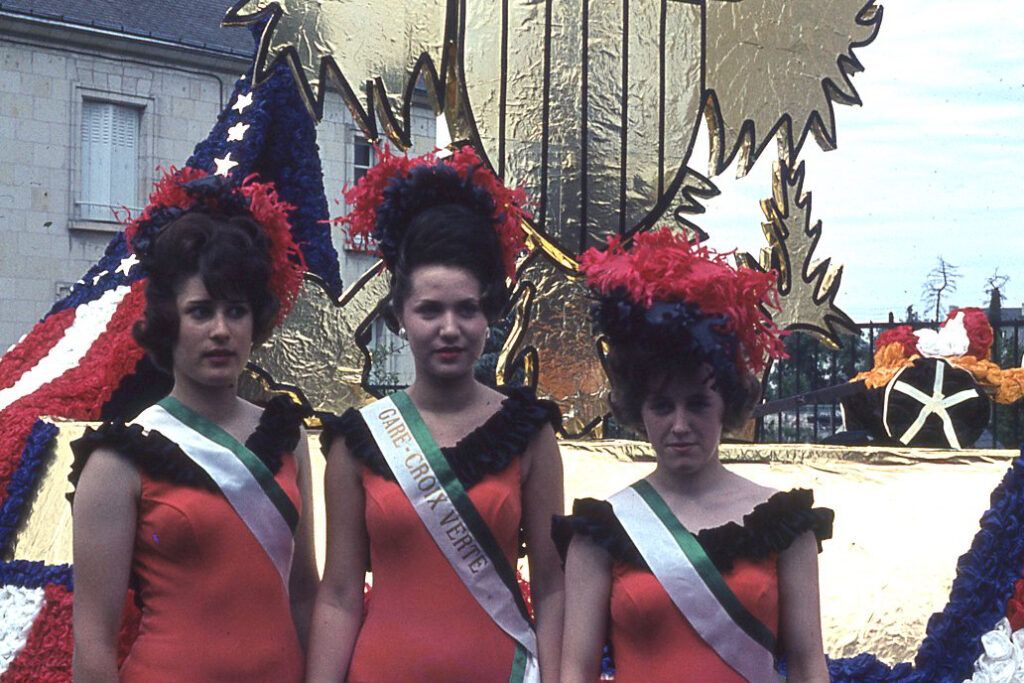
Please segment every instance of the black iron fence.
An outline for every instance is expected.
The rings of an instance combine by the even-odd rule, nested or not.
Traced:
[[[871,369],[874,340],[880,333],[901,323],[896,322],[878,323],[859,324],[860,335],[844,338],[842,349],[830,350],[810,336],[798,333],[787,336],[786,343],[790,357],[774,364],[765,379],[764,394],[766,401],[772,401],[844,383],[859,372]],[[770,413],[758,418],[756,436],[758,442],[805,443],[821,443],[843,429],[842,416],[838,398],[824,403],[805,403],[783,412]],[[1024,400],[1009,406],[994,404],[988,428],[976,444],[978,447],[1017,448],[1024,439]],[[994,335],[992,360],[1004,368],[1021,366],[1024,320],[993,321]],[[914,327],[935,326],[921,323]]]

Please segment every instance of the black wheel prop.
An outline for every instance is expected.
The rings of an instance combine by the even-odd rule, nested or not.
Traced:
[[[920,358],[896,374],[885,387],[883,402],[882,421],[887,434],[894,441],[908,446],[961,449],[972,447],[987,425],[990,417],[991,401],[969,372],[954,366],[942,359]]]

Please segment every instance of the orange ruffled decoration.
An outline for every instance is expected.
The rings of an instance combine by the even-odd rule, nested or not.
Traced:
[[[919,357],[916,353],[910,355],[906,354],[906,346],[902,340],[895,340],[878,347],[874,355],[874,366],[871,370],[859,373],[852,378],[850,382],[864,381],[867,388],[872,389],[883,387],[892,379],[899,370],[912,364],[913,360]],[[884,341],[880,335],[879,342]]]
[[[725,316],[724,331],[735,335],[740,344],[738,364],[758,373],[762,371],[768,358],[784,358],[786,354],[779,330],[766,311],[766,307],[778,309],[777,276],[774,271],[765,273],[746,268],[735,268],[726,259],[733,253],[720,254],[702,245],[694,244],[686,236],[667,228],[636,234],[630,249],[625,248],[621,236],[608,237],[606,250],[591,248],[581,256],[579,269],[586,277],[588,286],[605,296],[622,290],[633,303],[648,309],[654,302],[684,302],[698,306],[704,316]]]

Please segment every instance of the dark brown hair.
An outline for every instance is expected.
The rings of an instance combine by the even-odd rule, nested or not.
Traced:
[[[760,397],[760,383],[753,374],[734,377],[729,383],[731,391],[723,391],[714,370],[697,355],[676,352],[664,347],[658,348],[642,343],[619,342],[608,346],[608,351],[604,359],[604,365],[611,383],[610,402],[614,416],[620,422],[643,432],[644,428],[640,410],[655,382],[694,376],[702,368],[708,368],[713,389],[721,395],[724,403],[723,426],[724,430],[735,430],[742,426],[750,417],[751,412]]]
[[[156,366],[167,372],[172,371],[172,351],[178,337],[179,325],[176,298],[183,282],[193,275],[199,275],[208,292],[216,299],[247,301],[252,309],[254,346],[266,341],[271,334],[279,303],[269,286],[270,276],[269,241],[261,227],[249,217],[192,211],[168,223],[159,233],[140,263],[148,273],[145,314],[133,327],[133,337],[148,353]]]
[[[392,314],[397,314],[410,293],[412,274],[417,268],[430,265],[450,266],[466,270],[479,282],[481,289],[481,307],[489,322],[494,323],[508,303],[509,296],[501,249],[491,219],[465,206],[457,204],[446,204],[426,209],[413,218],[402,240],[393,269],[389,301]]]

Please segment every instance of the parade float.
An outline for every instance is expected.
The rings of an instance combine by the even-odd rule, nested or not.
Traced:
[[[518,263],[519,280],[493,372],[496,383],[524,382],[560,404],[568,496],[609,494],[653,467],[650,451],[642,442],[604,439],[607,384],[586,313],[589,302],[577,272],[577,256],[612,233],[627,237],[666,223],[701,239],[699,213],[719,193],[712,178],[735,165],[742,176],[769,151],[778,153],[772,197],[764,201],[766,247],[758,258],[744,256],[744,265],[778,273],[781,306],[773,318],[780,327],[839,346],[855,328],[835,302],[842,269],[815,252],[823,226],[812,221],[801,150],[811,137],[825,150],[836,146],[834,106],[861,103],[850,77],[861,68],[854,51],[873,42],[883,14],[872,0],[625,2],[613,7],[553,1],[544,4],[466,0],[395,1],[368,15],[364,3],[302,0],[243,0],[226,11],[224,25],[248,27],[256,44],[253,66],[236,84],[224,109],[183,167],[241,183],[253,174],[274,182],[292,211],[293,234],[309,270],[285,325],[253,357],[243,391],[253,401],[285,393],[316,415],[371,401],[369,330],[380,313],[387,284],[379,263],[355,281],[342,283],[328,224],[328,204],[343,188],[324,188],[316,138],[329,88],[338,92],[367,138],[400,151],[410,145],[410,102],[415,88],[423,87],[453,142],[471,144],[497,174],[532,197],[534,216],[522,224],[529,248]],[[1021,662],[1024,619],[1024,468],[1012,451],[968,449],[988,402],[1019,399],[1019,376],[988,359],[974,312],[946,323],[966,332],[929,341],[902,330],[879,339],[874,370],[860,378],[846,405],[890,440],[859,446],[729,444],[721,458],[757,482],[780,487],[808,486],[837,513],[836,534],[821,557],[823,624],[833,681],[1004,681]],[[167,390],[167,382],[131,338],[130,327],[140,313],[145,275],[122,232],[111,240],[104,255],[0,362],[0,681],[70,680],[72,575],[68,444],[91,422],[137,410]],[[709,174],[691,168],[694,139],[703,122],[712,140]],[[129,600],[122,634],[125,649],[137,623]],[[146,212],[158,211],[166,193],[158,187]],[[899,407],[904,398],[931,408]]]

